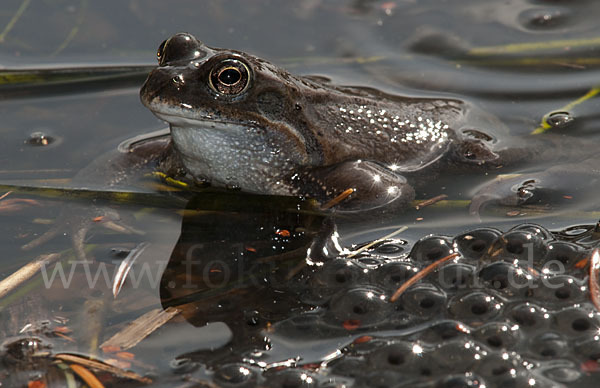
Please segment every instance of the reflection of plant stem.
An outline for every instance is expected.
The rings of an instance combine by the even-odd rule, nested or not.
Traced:
[[[0,35],[0,43],[4,42],[6,36],[14,26],[21,17],[25,11],[29,4],[31,0],[24,0],[14,15],[4,29]]]
[[[79,28],[82,24],[85,18],[85,11],[88,5],[88,0],[81,0],[80,4],[80,8],[78,16],[76,19],[76,23],[62,43],[58,46],[56,50],[50,54],[51,58],[55,56],[64,50],[71,42],[79,32]]]
[[[467,54],[470,56],[494,55],[503,54],[518,53],[527,52],[556,49],[561,49],[577,47],[597,47],[600,43],[600,37],[592,37],[594,38],[582,39],[556,40],[541,42],[516,43],[496,46],[475,47],[470,49]]]

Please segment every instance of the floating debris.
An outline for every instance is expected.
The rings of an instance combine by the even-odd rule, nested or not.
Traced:
[[[436,196],[427,200],[423,201],[419,203],[415,206],[415,209],[418,210],[427,206],[429,206],[445,199],[449,197],[445,194],[441,194],[441,195]]]
[[[325,204],[321,206],[321,210],[326,210],[331,208],[335,206],[347,198],[353,193],[354,193],[354,189],[350,188],[340,194],[336,197]]]
[[[133,380],[146,384],[150,384],[152,380],[146,377],[142,377],[136,373],[121,369],[97,360],[93,360],[73,354],[59,353],[53,356],[55,359],[64,361],[68,363],[81,365],[85,367],[102,371],[109,373],[122,378]]]
[[[114,349],[125,350],[132,348],[146,337],[159,328],[180,312],[177,308],[169,307],[165,310],[159,309],[152,310],[133,321],[124,329],[114,335],[109,339],[100,345],[100,348],[106,351]]]
[[[401,227],[395,231],[381,238],[371,242],[363,246],[357,250],[350,253],[347,257],[347,258],[351,258],[367,250],[373,246],[384,241],[389,239],[403,232],[409,228],[405,226],[403,226]]]
[[[113,297],[116,298],[120,292],[129,272],[135,263],[137,259],[150,244],[146,242],[142,242],[136,247],[130,251],[126,258],[121,262],[116,272],[114,277],[112,289]]]

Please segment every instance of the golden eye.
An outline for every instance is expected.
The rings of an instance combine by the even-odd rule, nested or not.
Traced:
[[[250,73],[248,67],[241,61],[233,59],[227,59],[220,62],[211,70],[209,78],[210,86],[217,92],[226,95],[237,95],[246,90],[250,82]]]

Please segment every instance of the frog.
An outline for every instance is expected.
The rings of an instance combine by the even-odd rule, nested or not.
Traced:
[[[493,133],[503,126],[496,118],[453,96],[431,97],[393,95],[368,87],[336,85],[324,77],[294,75],[268,61],[240,51],[208,47],[190,33],[179,33],[164,41],[157,51],[158,65],[149,75],[140,91],[141,102],[158,117],[169,124],[173,150],[186,174],[192,179],[220,187],[238,188],[247,193],[307,197],[323,203],[350,189],[352,194],[337,206],[337,212],[360,212],[368,210],[405,208],[414,198],[416,188],[442,174],[493,169],[506,165],[501,144]]]
[[[557,155],[555,144],[564,146],[562,138],[543,137],[538,143],[499,136],[506,129],[496,117],[459,98],[452,96],[405,96],[387,93],[365,86],[340,86],[323,77],[295,75],[265,60],[241,51],[209,47],[189,33],[178,33],[163,42],[157,50],[158,66],[150,72],[140,91],[141,102],[155,115],[169,124],[168,130],[127,141],[115,151],[98,159],[72,179],[85,189],[93,186],[115,188],[130,184],[142,173],[157,171],[167,177],[198,184],[237,189],[253,194],[307,197],[324,204],[351,190],[350,194],[334,206],[332,212],[357,215],[372,211],[393,213],[407,208],[420,188],[439,177],[454,174],[495,171],[531,160],[553,160]],[[78,256],[85,257],[83,241],[93,218],[82,209],[66,211],[64,221],[23,247],[29,250],[69,229]],[[477,193],[470,208],[473,214],[490,201],[518,204],[523,190],[501,189],[493,182]],[[98,208],[98,217],[118,218]],[[580,151],[584,148],[579,144],[568,143]],[[544,181],[557,181],[549,175]]]

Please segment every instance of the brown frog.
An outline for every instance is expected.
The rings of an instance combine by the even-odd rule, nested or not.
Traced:
[[[142,172],[158,169],[176,176],[259,194],[305,196],[324,202],[351,188],[354,192],[335,208],[341,212],[359,212],[375,209],[391,210],[404,207],[414,198],[415,189],[441,175],[491,170],[528,161],[554,160],[560,155],[584,154],[582,144],[543,137],[525,142],[493,137],[504,128],[497,119],[458,99],[397,96],[362,87],[339,87],[322,78],[296,76],[266,61],[238,51],[209,48],[190,34],[179,33],[162,43],[158,51],[159,66],[150,73],[140,92],[142,102],[157,116],[170,124],[170,133],[129,141],[119,150],[102,157],[81,171],[73,180],[80,186],[110,188],[129,184]],[[537,198],[536,193],[559,192],[561,187],[573,188],[573,180],[592,184],[598,179],[589,179],[589,171],[556,168],[558,173],[548,172],[515,178],[507,182],[492,182],[476,195],[470,210],[475,213],[489,201],[515,205]],[[27,245],[26,249],[35,247],[66,229],[70,230],[78,255],[84,257],[83,240],[92,221],[88,211],[70,211],[54,228]]]
[[[140,93],[142,102],[157,116],[170,124],[174,152],[189,175],[195,180],[208,181],[217,186],[237,187],[249,193],[280,195],[302,195],[325,201],[352,187],[355,191],[337,210],[350,211],[404,205],[414,197],[413,186],[445,172],[487,168],[500,165],[501,153],[492,149],[492,139],[483,129],[497,130],[502,126],[493,118],[457,99],[404,97],[387,94],[369,88],[336,86],[321,78],[296,76],[266,61],[238,51],[209,48],[190,34],[180,33],[162,43],[158,51],[159,66],[150,73]]]

